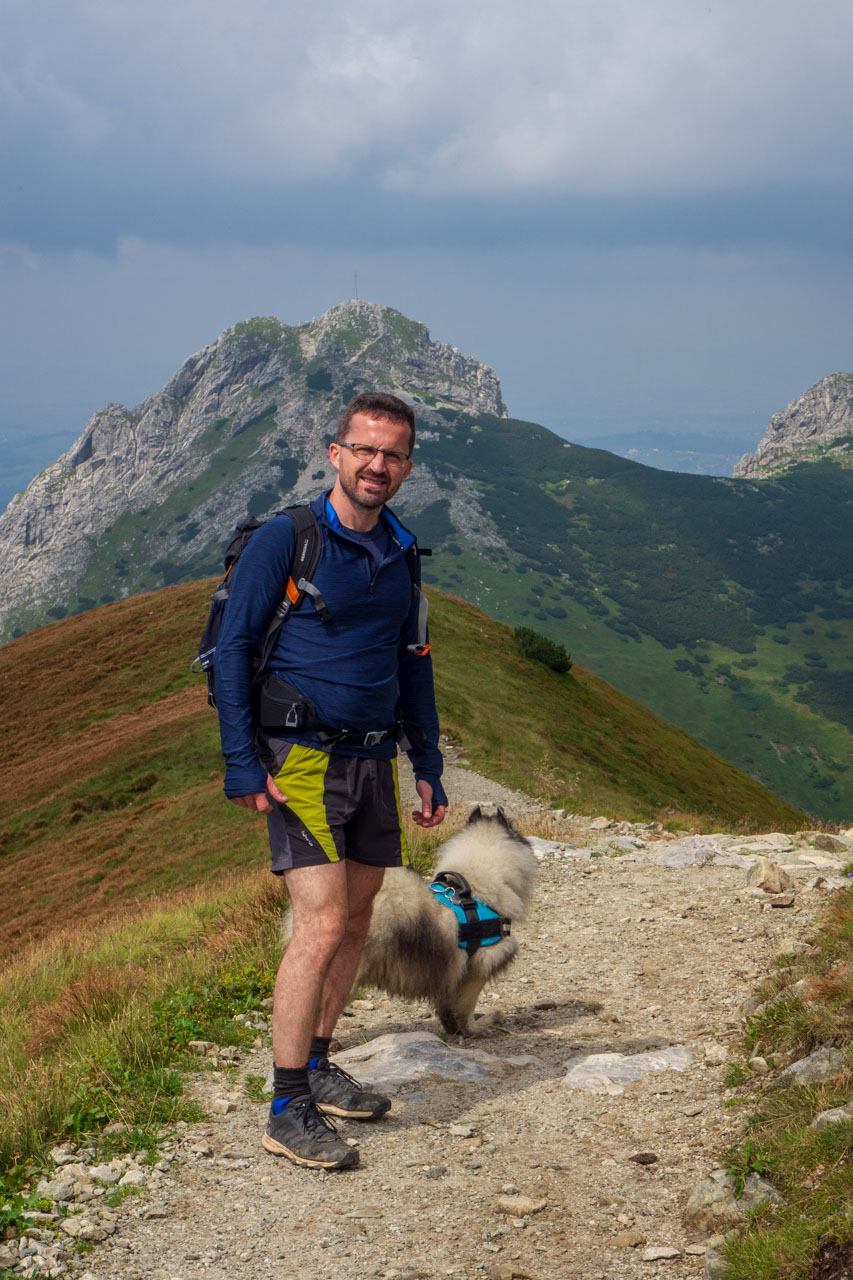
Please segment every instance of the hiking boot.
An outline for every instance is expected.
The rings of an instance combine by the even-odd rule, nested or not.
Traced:
[[[319,1110],[326,1114],[348,1119],[378,1120],[391,1108],[391,1101],[383,1095],[364,1088],[349,1074],[325,1058],[315,1060],[313,1065],[309,1066],[308,1075],[313,1098]]]
[[[262,1142],[264,1148],[276,1155],[284,1155],[298,1165],[326,1169],[341,1169],[355,1166],[359,1160],[358,1151],[340,1138],[334,1125],[322,1115],[312,1099],[290,1103],[277,1115],[271,1107]]]

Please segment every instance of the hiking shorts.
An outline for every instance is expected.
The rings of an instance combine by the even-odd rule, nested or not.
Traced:
[[[272,872],[279,875],[293,868],[337,862],[346,858],[368,865],[385,867],[409,864],[403,827],[396,759],[377,760],[331,754],[282,739],[263,735],[260,741],[260,758],[289,802],[285,804],[276,803],[267,817]]]

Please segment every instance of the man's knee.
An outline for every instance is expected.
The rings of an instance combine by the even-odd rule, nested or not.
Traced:
[[[292,934],[289,946],[296,944],[296,948],[308,947],[319,959],[332,956],[340,945],[348,930],[349,919],[345,904],[334,903],[327,906],[325,910],[317,912],[298,912],[294,909]]]

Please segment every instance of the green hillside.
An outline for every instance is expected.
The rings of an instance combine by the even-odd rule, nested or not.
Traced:
[[[510,623],[531,625],[564,644],[582,661],[814,815],[844,821],[853,806],[850,766],[853,741],[853,569],[849,553],[853,531],[853,473],[830,462],[806,464],[777,479],[757,482],[682,475],[642,467],[607,453],[568,444],[542,427],[509,419],[464,418],[454,421],[442,437],[419,445],[419,460],[433,470],[449,495],[420,513],[415,523],[421,539],[442,551],[428,566],[433,580]],[[451,495],[458,485],[473,483],[495,532],[493,551],[467,545],[451,521]]]
[[[188,671],[212,583],[182,585],[128,599],[42,628],[3,647],[0,705],[5,731],[0,748],[0,895],[6,905],[0,930],[0,955],[55,930],[102,917],[126,904],[208,883],[242,868],[267,864],[265,824],[223,799],[216,717],[206,706],[203,687]],[[509,630],[466,603],[432,592],[432,634],[442,729],[460,742],[475,768],[579,813],[604,812],[632,819],[672,818],[691,825],[795,829],[805,817],[679,731],[578,666],[563,676],[519,655]]]

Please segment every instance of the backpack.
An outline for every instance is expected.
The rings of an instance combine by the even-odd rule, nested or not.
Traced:
[[[294,523],[296,538],[293,559],[283,597],[268,626],[260,652],[255,661],[254,682],[260,682],[275,645],[279,631],[291,610],[299,607],[306,595],[310,597],[323,623],[327,623],[332,619],[320,592],[311,581],[319,562],[322,550],[322,533],[317,519],[309,506],[300,503],[277,512],[275,516],[286,515]],[[251,537],[267,521],[252,517],[237,526],[224,554],[225,576],[211,597],[208,618],[199,644],[198,657],[190,668],[207,676],[207,704],[216,709],[215,682],[215,651],[230,590],[230,576]],[[417,642],[407,647],[419,657],[431,649],[426,639],[427,623],[427,600],[420,587],[419,556],[432,556],[432,550],[413,545],[406,552],[406,560],[413,586],[420,598]],[[303,716],[299,727],[306,723]],[[296,692],[288,688],[288,695]]]
[[[294,555],[284,595],[269,624],[255,666],[255,680],[262,675],[274,647],[278,633],[291,609],[298,608],[306,594],[310,596],[323,622],[329,622],[330,616],[321,595],[311,581],[319,561],[322,548],[322,535],[316,516],[307,505],[294,505],[274,514],[285,515],[294,523],[296,538]],[[225,576],[211,597],[208,618],[199,644],[198,657],[192,664],[192,670],[203,672],[207,678],[207,702],[216,709],[215,682],[215,651],[230,590],[230,576],[251,537],[266,521],[252,517],[237,526],[224,554]]]

